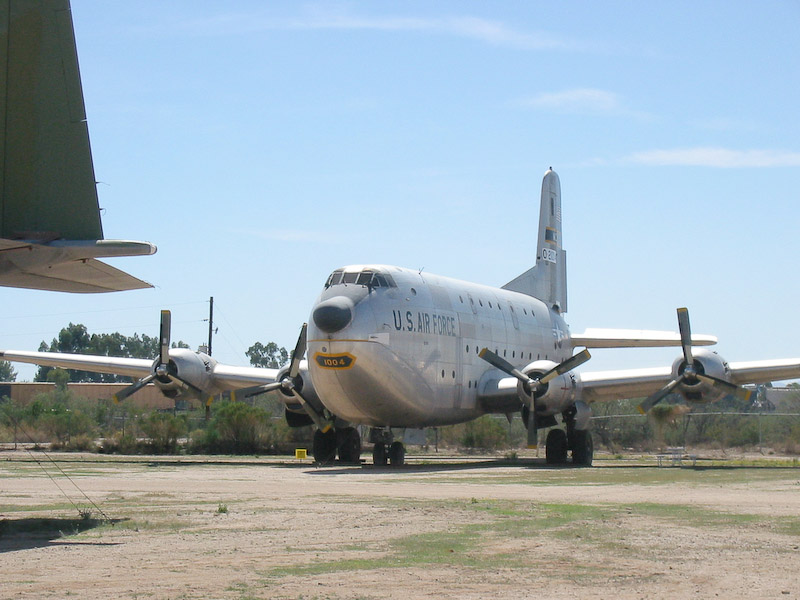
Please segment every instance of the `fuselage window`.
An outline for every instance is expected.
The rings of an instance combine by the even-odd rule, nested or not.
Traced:
[[[491,301],[488,302],[489,308],[493,308]]]
[[[483,304],[481,299],[479,299],[479,303],[482,308],[483,306]]]
[[[459,296],[459,299],[461,303],[464,303],[463,298],[460,294]]]

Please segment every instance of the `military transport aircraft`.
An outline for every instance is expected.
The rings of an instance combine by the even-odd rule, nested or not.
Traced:
[[[647,397],[640,407],[643,413],[672,392],[682,395],[688,402],[710,402],[732,393],[747,394],[739,385],[800,377],[800,359],[729,363],[716,353],[693,347],[715,344],[715,337],[691,334],[687,309],[678,309],[679,332],[589,329],[581,334],[571,334],[563,316],[567,309],[566,254],[562,246],[560,180],[552,168],[543,176],[536,265],[500,289],[393,266],[353,265],[333,270],[312,308],[308,325],[303,325],[290,365],[280,370],[226,365],[201,352],[170,347],[170,312],[162,311],[159,357],[154,360],[0,350],[0,359],[130,376],[140,379],[117,395],[123,400],[151,381],[170,397],[185,395],[203,398],[232,389],[241,398],[277,389],[283,400],[289,426],[316,425],[312,454],[318,462],[327,462],[337,454],[345,462],[359,461],[362,440],[356,425],[368,426],[375,464],[402,464],[409,435],[423,428],[465,422],[488,413],[520,414],[528,429],[528,445],[536,445],[539,429],[552,427],[546,437],[546,461],[564,464],[570,452],[573,464],[590,465],[594,452],[589,430],[590,403],[625,398]],[[590,358],[588,348],[650,347],[682,346],[682,353],[670,367],[577,373],[572,370]]]
[[[96,258],[153,254],[157,250],[151,243],[103,239],[103,235],[72,21],[68,0],[0,0],[0,180],[0,286],[72,292],[104,292],[153,287],[147,283],[98,260]]]

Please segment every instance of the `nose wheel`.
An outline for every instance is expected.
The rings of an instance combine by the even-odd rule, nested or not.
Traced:
[[[321,465],[332,464],[338,455],[340,462],[356,464],[360,463],[360,457],[362,449],[360,435],[357,429],[350,427],[345,427],[334,430],[330,429],[324,432],[318,428],[314,433],[312,451],[315,462]]]

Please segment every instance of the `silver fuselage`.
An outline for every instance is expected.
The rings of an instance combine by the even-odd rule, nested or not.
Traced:
[[[502,378],[504,374],[489,367],[478,355],[481,348],[488,347],[519,368],[537,360],[562,361],[572,354],[567,325],[559,314],[537,299],[520,293],[391,266],[361,265],[342,268],[343,273],[384,273],[391,285],[371,286],[352,282],[327,285],[317,300],[309,321],[308,368],[313,385],[325,407],[338,417],[354,423],[376,426],[417,427],[451,424],[470,420],[483,413],[478,394],[488,380]],[[322,305],[337,301],[350,307],[351,317],[347,325],[334,332],[323,331],[315,322],[315,310]]]

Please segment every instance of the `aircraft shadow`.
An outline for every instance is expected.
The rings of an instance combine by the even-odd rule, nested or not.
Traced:
[[[423,473],[430,472],[463,471],[496,467],[515,467],[536,469],[573,468],[572,465],[561,465],[555,466],[546,464],[545,459],[520,459],[513,461],[501,459],[472,460],[463,462],[457,461],[446,461],[426,463],[408,463],[398,467],[388,466],[376,466],[370,463],[350,464],[333,463],[329,465],[320,465],[311,470],[306,473],[318,475],[333,475],[351,473],[360,470],[376,473]]]
[[[108,522],[104,520],[78,517],[72,518],[53,518],[28,517],[17,519],[0,519],[0,553],[10,552],[36,548],[52,545],[68,545],[73,544],[88,545],[117,545],[112,543],[99,542],[67,541],[67,537],[95,528]],[[125,519],[112,519],[112,525]]]

